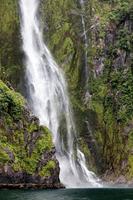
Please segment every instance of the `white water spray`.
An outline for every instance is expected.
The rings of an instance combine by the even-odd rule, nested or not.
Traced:
[[[60,179],[63,184],[67,187],[94,187],[100,186],[99,181],[96,177],[95,174],[87,169],[84,155],[79,149],[76,140],[76,131],[68,96],[66,83],[64,77],[63,72],[59,68],[53,58],[50,52],[46,46],[43,41],[43,37],[39,22],[37,17],[39,5],[39,0],[20,0],[21,16],[21,33],[23,41],[23,48],[26,57],[25,61],[26,69],[26,75],[28,80],[29,98],[29,102],[34,114],[40,119],[40,123],[48,127],[51,131],[53,135],[53,139],[56,149],[56,155],[60,165]]]

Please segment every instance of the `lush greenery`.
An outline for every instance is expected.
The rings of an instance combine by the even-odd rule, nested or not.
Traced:
[[[10,166],[15,172],[23,171],[29,173],[27,174],[32,174],[39,173],[39,175],[43,175],[43,177],[51,175],[51,170],[55,168],[56,166],[55,160],[48,160],[38,169],[39,164],[42,158],[41,157],[52,150],[53,146],[51,134],[47,128],[40,126],[38,121],[35,117],[31,117],[25,107],[25,102],[22,96],[18,93],[14,92],[14,90],[10,89],[0,80],[0,167]]]
[[[40,11],[42,15],[42,23],[44,26],[44,38],[60,67],[65,71],[68,83],[72,105],[75,113],[75,120],[77,125],[79,145],[85,154],[87,159],[88,165],[92,170],[108,179],[115,179],[122,174],[129,180],[133,174],[133,113],[133,53],[133,4],[132,0],[94,0],[86,1],[84,9],[82,11],[79,1],[71,0],[52,0],[46,1],[41,1]],[[40,155],[45,149],[52,148],[51,138],[46,130],[33,122],[27,123],[23,114],[24,102],[23,98],[18,94],[8,88],[0,81],[0,115],[2,112],[2,125],[0,126],[2,147],[4,143],[15,156],[15,162],[11,162],[8,154],[2,148],[0,158],[1,162],[10,163],[16,170],[21,169],[26,170],[30,173],[34,173]],[[5,83],[11,82],[13,86],[21,91],[21,92],[26,90],[20,86],[23,75],[22,61],[23,55],[20,49],[19,19],[18,14],[18,6],[16,0],[1,0],[0,13],[0,23],[1,27],[0,38],[0,77]],[[29,151],[29,146],[25,146],[24,150],[20,152],[20,150],[24,144],[24,129],[18,130],[18,123],[21,127],[21,123],[25,126],[28,136],[28,144],[31,139],[34,131],[37,129],[42,133],[36,141],[36,146],[31,155],[27,154]],[[84,14],[88,40],[88,48],[86,49],[84,45],[83,29],[81,19],[81,14]],[[49,174],[49,169],[54,168],[55,164],[51,160],[40,171],[40,175]],[[88,82],[86,85],[85,74],[85,61],[84,59],[85,51],[87,51],[88,57]],[[86,91],[89,91],[89,96]]]
[[[75,113],[79,135],[79,143],[86,156],[90,168],[101,174],[105,173],[114,179],[123,174],[128,179],[132,173],[132,157],[131,153],[132,136],[133,90],[132,86],[133,80],[132,70],[133,32],[132,26],[133,12],[133,4],[131,0],[127,1],[122,0],[118,1],[94,1],[85,2],[86,9],[82,10],[79,3],[64,1],[54,1],[43,4],[44,16],[46,27],[45,36],[52,51],[61,67],[66,71],[72,103]],[[80,17],[81,13],[85,15],[86,28],[88,39],[88,59],[89,79],[88,86],[85,86],[84,61],[84,41],[82,35],[83,31]],[[90,94],[88,99],[86,99],[86,90],[89,90]],[[54,12],[52,11],[54,6]]]
[[[6,82],[7,80],[15,86],[13,87],[19,87],[18,83],[20,82],[22,71],[22,54],[21,50],[19,28],[20,30],[19,23],[19,17],[18,13],[19,13],[18,1],[16,0],[5,0],[7,1],[1,0],[0,13],[0,27],[1,25],[0,34],[0,79],[4,80]]]

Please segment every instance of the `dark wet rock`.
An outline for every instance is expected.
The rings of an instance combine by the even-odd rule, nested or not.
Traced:
[[[95,71],[96,76],[101,75],[103,71],[104,65],[104,58],[102,57],[98,58],[97,57],[94,61]]]
[[[113,44],[114,40],[115,37],[113,32],[111,30],[107,30],[105,38],[105,46],[108,47],[108,45]]]
[[[28,187],[33,187],[33,189],[35,184],[37,188],[59,188],[64,187],[60,184],[59,177],[59,168],[57,160],[56,162],[57,166],[56,169],[53,170],[52,176],[48,177],[42,177],[36,173],[37,174],[31,175],[25,172],[14,172],[10,166],[6,165],[3,170],[1,168],[0,175],[0,187],[2,187],[2,185],[5,187],[9,185],[10,187],[10,184],[12,188],[18,187],[19,188],[22,184],[25,189],[25,184]]]
[[[123,135],[128,136],[131,130],[132,132],[133,129],[133,122],[130,123],[126,125],[128,126],[124,127],[123,134]]]
[[[47,183],[40,184],[28,183],[11,184],[0,184],[0,189],[57,189],[64,188],[64,186],[62,184],[58,183],[53,185],[53,184],[47,182]]]
[[[123,175],[119,177],[115,182],[115,184],[126,184],[127,182],[126,177],[125,179],[125,175],[124,177]]]
[[[41,169],[49,160],[54,159],[55,159],[55,148],[54,148],[50,151],[44,152],[41,157],[41,159],[38,163],[36,171],[37,169],[37,171],[41,170]]]
[[[125,66],[126,60],[126,52],[122,50],[118,50],[117,55],[117,57],[114,61],[113,65],[115,69],[122,68],[123,68],[124,64]]]
[[[36,171],[36,173],[32,175],[33,174],[28,174],[28,173],[23,171],[15,172],[10,165],[6,165],[2,168],[0,168],[0,188],[53,188],[51,189],[58,188],[63,188],[64,186],[60,183],[59,176],[59,172],[60,170],[58,162],[56,159],[55,154],[55,149],[54,149],[50,152],[48,152],[43,154],[41,159],[38,164]],[[52,169],[51,174],[51,176],[45,177],[40,176],[39,173],[42,167],[46,165],[50,159],[53,159],[56,164],[56,168]]]

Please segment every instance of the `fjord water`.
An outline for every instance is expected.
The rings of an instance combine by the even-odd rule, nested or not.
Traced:
[[[42,190],[38,191],[28,190],[15,190],[11,191],[7,190],[1,190],[0,193],[0,200],[56,200],[54,199],[59,200],[132,200],[133,198],[133,189],[67,189],[63,190]]]
[[[21,33],[23,41],[23,49],[26,57],[25,61],[27,82],[28,94],[28,100],[30,105],[33,112],[39,119],[40,123],[48,127],[51,131],[53,135],[53,139],[56,149],[56,155],[60,165],[60,179],[63,184],[67,187],[100,187],[99,180],[95,175],[95,174],[87,169],[84,155],[78,147],[77,141],[76,137],[77,133],[74,122],[72,110],[69,101],[66,82],[63,73],[54,60],[50,52],[45,44],[43,40],[43,36],[41,28],[41,24],[39,22],[38,9],[39,11],[39,0],[20,0],[21,20]]]

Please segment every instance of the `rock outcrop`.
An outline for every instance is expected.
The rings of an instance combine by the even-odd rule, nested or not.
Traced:
[[[56,160],[55,153],[55,149],[52,140],[51,134],[47,128],[39,125],[39,120],[29,112],[29,111],[25,106],[25,101],[21,95],[13,90],[8,88],[1,80],[0,82],[0,188],[23,188],[58,188],[63,187],[60,183],[59,178],[59,174],[60,170],[58,161]]]

